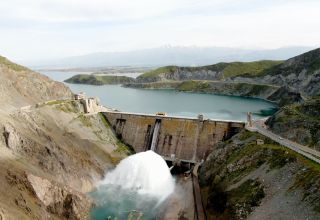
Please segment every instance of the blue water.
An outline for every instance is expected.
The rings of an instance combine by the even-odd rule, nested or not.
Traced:
[[[99,86],[75,84],[67,84],[74,93],[85,92],[88,96],[99,97],[103,105],[123,111],[139,113],[148,113],[165,112],[169,115],[178,116],[197,117],[198,114],[203,114],[205,118],[215,119],[238,120],[245,121],[247,112],[252,112],[255,118],[261,118],[273,114],[277,107],[275,104],[260,99],[230,96],[208,94],[192,93],[179,92],[172,90],[150,90],[127,88],[122,87],[119,85],[107,85]],[[70,73],[56,72],[41,72],[58,81],[62,81],[78,73],[74,72]]]
[[[143,220],[150,220],[154,219],[159,213],[161,209],[161,205],[158,205],[158,200],[154,198],[147,195],[141,195],[136,192],[132,190],[128,190],[112,185],[106,185],[90,193],[90,196],[95,199],[96,206],[91,210],[91,214],[90,218],[93,220],[106,220],[109,215],[112,219],[116,218],[120,220],[125,219],[130,215],[130,211],[134,210],[138,210],[143,213]]]

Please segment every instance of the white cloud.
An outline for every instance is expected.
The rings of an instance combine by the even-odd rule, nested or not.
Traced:
[[[319,45],[320,33],[320,15],[317,11],[320,7],[320,2],[315,0],[280,0],[274,1],[248,0],[129,0],[9,0],[0,2],[0,53],[18,59],[61,57],[82,54],[99,51],[108,51],[127,50],[160,46],[165,44],[180,45],[249,47],[257,47],[272,48],[293,45]]]

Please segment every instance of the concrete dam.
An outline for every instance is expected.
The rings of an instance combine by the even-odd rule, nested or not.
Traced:
[[[224,140],[237,133],[245,126],[244,122],[237,121],[215,120],[203,120],[203,117],[196,118],[176,117],[157,115],[128,113],[124,112],[108,111],[109,112],[102,112],[112,127],[117,136],[126,144],[132,147],[137,152],[142,152],[148,150],[152,150],[161,155],[166,161],[176,161],[192,163],[196,163],[205,159],[214,149],[217,143]]]

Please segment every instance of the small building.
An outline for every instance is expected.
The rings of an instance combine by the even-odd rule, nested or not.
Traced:
[[[201,121],[205,120],[204,119],[204,118],[203,114],[199,114],[198,116],[198,120]]]
[[[74,95],[74,99],[77,100],[82,100],[86,99],[86,96],[84,92],[80,92],[80,93]]]
[[[260,139],[257,139],[256,142],[257,145],[263,145],[264,144],[264,140]]]
[[[100,102],[98,98],[95,98],[91,97],[89,98],[81,99],[81,103],[83,104],[84,108],[84,112],[86,113],[90,113],[99,112],[100,110]]]

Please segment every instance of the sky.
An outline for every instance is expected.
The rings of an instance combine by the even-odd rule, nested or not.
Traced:
[[[165,45],[180,46],[193,46],[204,47],[209,46],[271,49],[290,46],[320,46],[320,0],[314,0],[161,0],[0,0],[0,54],[16,61],[53,59],[97,52],[126,51],[149,48],[160,47]]]

